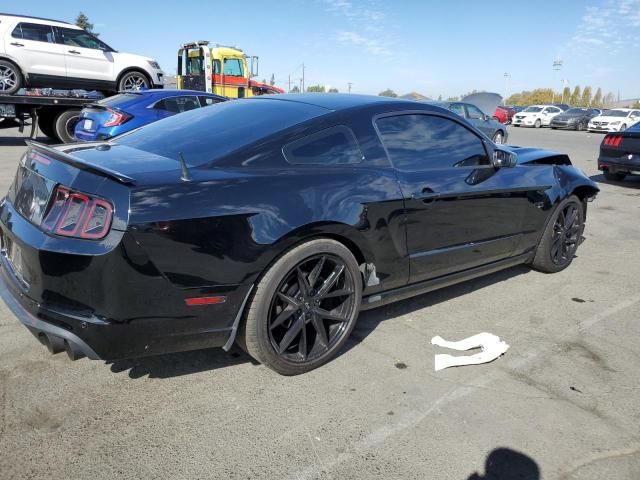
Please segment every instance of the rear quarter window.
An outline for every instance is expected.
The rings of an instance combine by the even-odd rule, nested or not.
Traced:
[[[283,147],[284,157],[288,163],[296,165],[339,165],[360,163],[364,158],[354,134],[347,126],[335,126],[306,136],[287,144]]]

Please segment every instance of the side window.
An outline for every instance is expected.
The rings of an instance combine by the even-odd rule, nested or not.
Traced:
[[[202,96],[198,96],[201,106],[207,106],[215,104],[220,102],[220,100],[214,97]]]
[[[461,104],[451,104],[449,108],[449,110],[464,118],[465,118],[465,113],[464,106]]]
[[[201,106],[195,96],[184,96],[182,97],[173,97],[164,99],[156,103],[153,108],[155,109],[167,111],[171,113],[175,114],[198,108]]]
[[[640,115],[640,111],[633,111],[631,114],[632,116],[639,117]]]
[[[404,170],[423,170],[467,166],[490,165],[490,161],[488,157],[482,141],[477,135],[453,120],[438,116],[419,114],[409,114],[381,118],[376,121],[376,125],[392,162],[397,169]]]
[[[224,75],[237,76],[243,76],[243,70],[241,61],[238,59],[228,58],[230,59],[224,59]]]
[[[89,33],[83,30],[64,28],[57,27],[61,38],[58,39],[58,43],[63,43],[64,45],[85,48],[103,50],[107,51],[111,49],[105,44]]]
[[[55,43],[52,28],[48,25],[29,23],[19,23],[12,32],[12,37],[27,40],[51,43]]]
[[[187,75],[199,75],[203,73],[203,57],[188,57],[186,64],[186,71]]]
[[[213,70],[214,74],[220,74],[221,72],[221,64],[220,60],[217,59],[213,61]]]
[[[286,161],[292,164],[311,165],[335,165],[360,163],[364,158],[352,130],[344,126],[335,126],[307,136],[289,143],[282,148]]]
[[[466,106],[468,113],[469,118],[471,119],[482,120],[484,117],[483,113],[476,107],[473,105],[467,104]]]

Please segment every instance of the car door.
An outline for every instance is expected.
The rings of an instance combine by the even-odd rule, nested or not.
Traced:
[[[549,125],[553,117],[554,117],[562,112],[562,110],[556,107],[555,107],[549,106],[551,107],[545,107],[542,113],[543,118],[542,119],[542,124],[545,125]]]
[[[486,116],[484,115],[482,111],[475,106],[470,104],[465,104],[465,107],[467,114],[466,118],[471,124],[490,138],[492,138],[494,133],[494,129],[489,123]]]
[[[66,62],[68,80],[75,85],[84,83],[83,80],[93,80],[96,87],[100,86],[94,82],[115,82],[114,73],[114,62],[111,48],[84,30],[59,27],[56,27],[56,40],[63,46]]]
[[[485,141],[475,132],[453,119],[435,114],[415,113],[400,113],[380,115],[375,121],[380,137],[397,172],[406,206],[407,247],[411,266],[411,283],[441,276],[510,257],[521,237],[524,211],[528,202],[526,181],[519,167],[497,169],[492,166],[486,146],[491,144]]]
[[[55,42],[54,29],[49,25],[41,23],[19,22],[13,28],[9,28],[5,42],[5,51],[9,57],[15,59],[22,69],[31,77],[44,77],[45,81],[49,77],[57,77],[63,80],[66,75],[65,57],[63,47]]]

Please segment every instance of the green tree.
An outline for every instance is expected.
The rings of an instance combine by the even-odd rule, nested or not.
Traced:
[[[90,22],[87,16],[81,11],[75,20],[75,25],[92,34],[97,37],[100,34],[93,31],[94,24]]]
[[[300,93],[300,89],[297,85],[293,85],[295,86],[290,90],[290,93]]]
[[[441,94],[438,96],[438,101],[442,101],[443,98]]]
[[[324,86],[319,84],[317,85],[308,86],[306,91],[309,93],[325,93],[326,91]]]
[[[600,87],[598,87],[598,88],[594,97],[593,96],[592,105],[595,107],[601,107],[602,105],[603,100],[602,95],[602,91]]]
[[[460,99],[459,97],[455,96],[451,96],[447,98],[447,101],[459,101]]]
[[[269,84],[272,86],[276,85],[275,84],[275,77],[273,73],[272,73]]]
[[[328,93],[339,93],[339,90],[336,88],[330,88],[328,91]]]
[[[398,97],[398,96],[394,91],[390,89],[386,89],[378,94],[379,96],[392,97]]]
[[[590,86],[586,86],[583,90],[580,102],[580,105],[584,107],[588,107],[591,105],[592,95],[592,90]]]
[[[580,102],[581,94],[581,90],[579,85],[575,85],[573,92],[568,103],[572,106],[578,106]]]

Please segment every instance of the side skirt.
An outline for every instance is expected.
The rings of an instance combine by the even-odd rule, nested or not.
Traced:
[[[529,263],[532,259],[535,251],[531,251],[520,255],[495,262],[456,273],[405,286],[363,298],[361,306],[361,310],[367,310],[375,308],[455,284],[486,275],[521,264]]]

